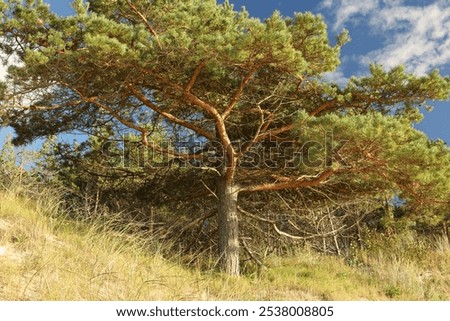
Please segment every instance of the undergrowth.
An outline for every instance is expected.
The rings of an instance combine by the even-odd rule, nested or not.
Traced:
[[[264,262],[265,268],[257,269],[246,268],[244,275],[239,278],[225,276],[214,270],[214,257],[204,257],[203,269],[184,266],[185,258],[180,254],[169,254],[168,245],[130,232],[134,226],[118,226],[112,214],[100,216],[96,220],[84,221],[74,220],[65,214],[58,196],[53,191],[45,190],[27,195],[24,189],[11,188],[0,193],[0,300],[7,300],[450,300],[450,247],[447,239],[437,238],[431,241],[419,238],[411,233],[383,238],[374,236],[364,249],[356,249],[345,258],[320,254],[306,247],[294,249],[286,256],[269,256]]]

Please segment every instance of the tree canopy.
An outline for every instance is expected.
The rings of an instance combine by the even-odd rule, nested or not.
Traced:
[[[237,11],[226,1],[220,5],[214,0],[110,0],[74,1],[75,16],[61,17],[52,13],[48,5],[39,0],[1,0],[0,6],[2,14],[0,23],[1,49],[9,65],[7,81],[2,85],[2,121],[16,130],[15,144],[24,144],[45,136],[74,131],[117,138],[129,131],[151,152],[192,163],[217,177],[217,187],[213,188],[218,200],[219,250],[223,269],[230,274],[239,274],[239,240],[237,208],[238,196],[257,192],[326,187],[342,197],[351,193],[388,193],[398,195],[415,206],[427,204],[448,204],[450,197],[450,160],[448,147],[443,142],[433,142],[412,127],[421,118],[420,107],[427,106],[429,101],[449,99],[450,79],[434,71],[425,76],[410,75],[400,66],[388,71],[379,65],[370,65],[370,75],[351,78],[345,87],[328,81],[322,75],[338,68],[341,47],[350,39],[345,30],[331,42],[323,18],[307,12],[284,18],[278,11],[264,21],[253,18],[244,10]],[[175,143],[181,139],[197,142],[201,148],[178,148]]]

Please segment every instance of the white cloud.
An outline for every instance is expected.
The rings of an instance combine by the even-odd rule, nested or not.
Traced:
[[[321,7],[325,9],[331,9],[335,11],[336,20],[334,26],[335,30],[341,29],[350,19],[354,23],[355,16],[362,15],[362,16],[366,15],[378,7],[378,0],[323,0],[321,3]]]
[[[383,64],[385,67],[390,68],[399,64],[405,64],[408,70],[420,74],[424,74],[432,69],[441,67],[450,62],[450,7],[442,7],[436,3],[424,7],[404,6],[385,8],[378,11],[372,15],[370,23],[373,29],[381,33],[391,35],[387,40],[386,45],[381,49],[371,52],[360,60],[363,62],[375,61]]]
[[[333,0],[324,0],[320,3],[320,7],[323,8],[327,8],[327,9],[332,7],[333,5]]]
[[[381,48],[370,52],[359,58],[360,62],[366,64],[372,62],[377,62],[388,68],[404,63],[408,71],[423,75],[433,69],[443,67],[450,64],[450,8],[447,0],[438,1],[425,6],[416,6],[406,5],[404,0],[391,1],[383,0],[364,1],[346,0],[323,0],[322,6],[327,5],[333,8],[335,16],[335,28],[340,28],[350,21],[356,23],[358,27],[369,28],[371,33],[374,33],[385,39]],[[362,16],[367,19],[361,20],[356,19]]]
[[[339,67],[339,68],[332,72],[328,72],[324,74],[323,73],[324,80],[330,83],[335,83],[339,85],[341,87],[346,87],[347,84],[349,79],[346,77],[345,76],[343,71],[341,67]]]

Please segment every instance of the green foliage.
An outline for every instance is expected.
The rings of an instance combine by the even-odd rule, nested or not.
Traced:
[[[450,194],[450,149],[441,141],[430,141],[426,135],[412,127],[408,117],[384,115],[380,113],[370,113],[359,115],[344,115],[330,114],[318,117],[311,117],[303,112],[300,117],[298,130],[302,140],[307,141],[319,140],[321,136],[333,141],[320,140],[321,145],[328,148],[316,149],[314,157],[320,159],[330,158],[329,164],[338,171],[352,173],[347,179],[353,181],[355,185],[364,184],[375,193],[381,193],[388,189],[409,203],[411,209],[419,207],[423,210],[438,206],[448,206]],[[332,138],[324,136],[327,132],[331,134]]]
[[[5,174],[13,172],[16,168],[16,153],[14,147],[12,143],[12,135],[8,134],[0,152],[0,165]]]
[[[3,188],[7,188],[13,185],[19,181],[18,179],[21,175],[21,171],[18,166],[17,162],[17,158],[16,151],[12,143],[12,138],[9,133],[6,138],[5,142],[0,151],[0,186]]]
[[[385,291],[386,296],[392,299],[394,299],[400,295],[401,294],[401,290],[398,287],[391,285],[387,287]]]

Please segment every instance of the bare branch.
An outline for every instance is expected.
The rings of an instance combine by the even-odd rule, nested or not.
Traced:
[[[264,265],[253,253],[248,246],[248,245],[246,242],[245,238],[240,238],[242,244],[244,249],[246,252],[250,257],[260,268],[267,269]]]
[[[160,235],[160,239],[164,239],[170,235],[171,233],[179,228],[178,234],[177,238],[181,237],[182,233],[183,233],[190,229],[194,228],[209,218],[210,218],[216,215],[216,211],[214,210],[202,216],[197,218],[186,225],[182,227],[181,226],[186,223],[182,220],[178,220],[174,223],[169,226],[165,231],[165,233]]]
[[[260,106],[258,105],[257,107],[260,113],[260,123],[252,140],[246,143],[240,151],[236,157],[239,159],[256,143],[256,140],[259,135],[265,126],[266,125],[265,122],[264,113]]]
[[[253,219],[270,224],[275,224],[276,222],[276,221],[263,218],[249,212],[243,209],[239,206],[237,206],[238,211],[247,216]]]
[[[345,228],[345,226],[341,226],[341,227],[335,230],[328,232],[329,233],[311,235],[307,236],[296,236],[282,231],[275,225],[277,224],[272,225],[274,229],[279,235],[287,237],[296,240],[305,240],[315,238],[321,238],[330,237],[336,235],[337,233]]]
[[[254,142],[262,141],[268,137],[277,135],[288,132],[294,129],[295,125],[294,124],[290,124],[277,128],[276,128],[266,131],[270,124],[270,122],[268,122],[268,123],[265,127],[261,129],[261,133],[256,137],[254,138]],[[323,104],[309,114],[312,116],[314,116],[318,114],[327,108],[328,108],[335,104],[336,100],[334,99]]]
[[[255,138],[255,142],[261,141],[268,137],[273,136],[275,136],[283,133],[288,132],[294,129],[296,125],[292,124],[288,124],[290,125],[285,125],[281,127],[272,129],[262,133],[258,136]]]
[[[292,180],[284,182],[263,184],[254,186],[247,187],[240,190],[240,192],[248,192],[267,191],[271,191],[287,189],[291,189],[305,187],[311,187],[320,185],[324,183],[335,171],[332,169],[328,169],[318,175],[314,176],[304,176],[300,177],[295,180]]]
[[[74,106],[78,105],[84,102],[83,100],[75,100],[77,101],[73,101],[66,103],[59,104],[51,106],[38,106],[34,105],[28,106],[16,106],[6,107],[5,109],[11,108],[14,109],[22,109],[31,110],[48,111],[60,109],[65,107]]]
[[[240,207],[238,207],[238,210],[244,215],[256,220],[272,225],[273,228],[276,233],[282,236],[297,240],[305,240],[320,237],[322,238],[336,235],[338,232],[345,228],[345,226],[341,226],[341,227],[335,230],[322,234],[314,234],[302,231],[302,233],[309,234],[308,236],[296,236],[282,231],[276,226],[277,221],[262,218],[249,212],[244,210]]]
[[[188,224],[183,227],[180,231],[180,234],[186,231],[195,227],[207,219],[212,217],[216,215],[217,214],[216,211],[212,211],[194,220]]]

